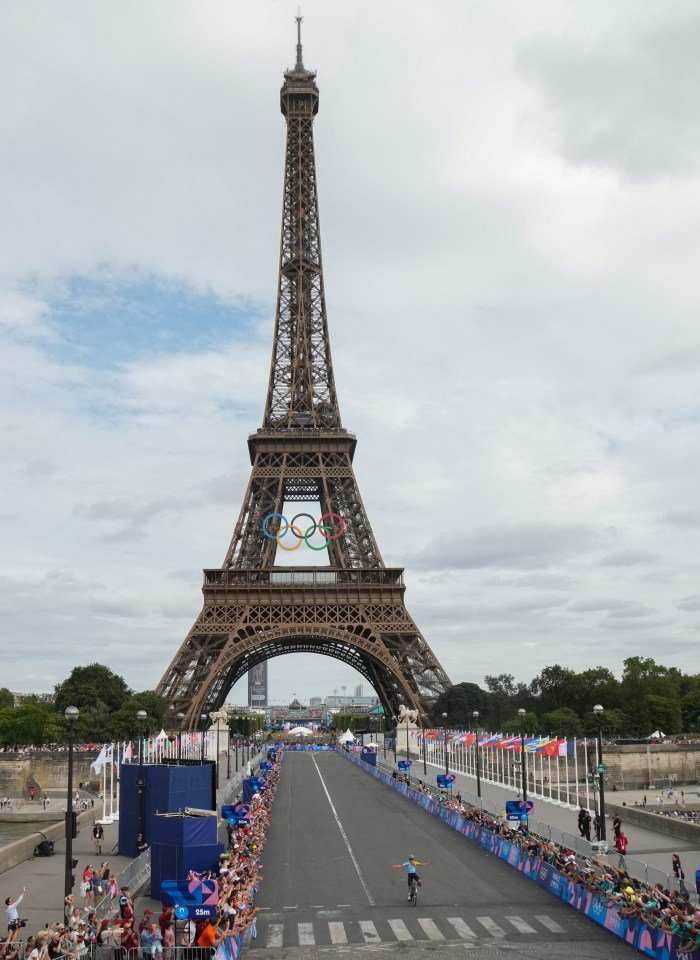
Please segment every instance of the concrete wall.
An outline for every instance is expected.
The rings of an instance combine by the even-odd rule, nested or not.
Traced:
[[[608,802],[606,793],[605,809],[607,816],[611,819],[618,815],[624,824],[634,825],[647,828],[659,833],[696,844],[700,844],[700,825],[686,822],[674,818],[653,813],[638,807],[624,806]],[[612,842],[610,838],[609,842],[612,848]]]
[[[35,846],[45,837],[56,842],[65,839],[65,822],[47,825],[41,833],[37,832],[0,848],[0,874],[5,871],[33,857]],[[78,815],[79,830],[90,829],[98,815],[98,810],[90,810]]]
[[[54,798],[67,788],[67,765],[68,756],[66,751],[58,752],[39,751],[28,754],[0,754],[0,796],[7,796],[13,799],[20,798],[28,783],[35,782],[41,792],[47,792]],[[97,756],[97,752],[86,752],[74,753],[73,778],[76,789],[79,783],[95,780],[95,776],[89,766]]]

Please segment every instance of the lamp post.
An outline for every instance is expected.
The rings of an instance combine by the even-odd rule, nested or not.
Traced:
[[[205,741],[206,731],[204,725],[207,719],[207,715],[203,712],[200,716],[200,720],[202,723],[201,746],[200,753],[200,761],[203,762],[205,757]]]
[[[394,760],[394,764],[396,767],[397,759],[397,751],[398,729],[399,721],[396,715],[394,718],[394,735],[393,740]]]
[[[423,769],[424,775],[427,777],[427,751],[425,733],[425,725],[422,717],[421,720],[422,746]]]
[[[231,732],[230,719],[229,719],[227,735],[227,781],[231,776]]]
[[[384,760],[386,760],[386,718],[384,713],[382,713],[381,718],[382,737],[383,745],[383,752]]]
[[[179,725],[178,736],[178,749],[177,760],[178,766],[181,762],[182,756],[182,726],[185,715],[180,711],[177,715],[178,725]]]
[[[480,763],[479,752],[479,711],[475,710],[472,715],[473,715],[475,723],[475,745],[476,767],[477,794],[480,799],[481,797]]]
[[[147,717],[147,713],[143,710],[139,710],[136,715],[138,723],[139,737],[139,767],[137,783],[138,793],[138,833],[143,839],[144,788],[143,741],[143,725]]]
[[[67,802],[65,824],[66,848],[64,897],[72,893],[74,880],[73,875],[73,856],[72,852],[73,828],[73,756],[74,724],[79,716],[79,709],[73,706],[68,706],[65,711],[64,715],[68,725],[68,771]]]
[[[605,806],[604,788],[605,766],[603,762],[603,752],[602,735],[603,717],[604,709],[602,705],[597,704],[592,708],[598,723],[598,732],[597,736],[598,748],[599,797],[599,825],[598,838],[602,841],[606,841]]]
[[[520,707],[518,714],[520,721],[520,728],[521,780],[522,798],[524,803],[527,799],[527,773],[525,747],[524,726],[524,719],[526,711]]]
[[[447,713],[443,711],[442,715],[443,721],[443,737],[445,760],[445,774],[448,775],[449,773],[449,758],[447,738]]]

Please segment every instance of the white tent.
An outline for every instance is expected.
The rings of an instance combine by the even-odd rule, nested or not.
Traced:
[[[665,739],[666,735],[658,729],[647,738],[649,740],[660,740]]]
[[[155,739],[158,740],[163,740],[167,739],[167,735],[164,730],[162,728],[160,732]]]
[[[307,728],[302,726],[298,726],[289,730],[289,734],[294,735],[310,735],[311,731]]]
[[[345,743],[354,742],[356,738],[354,736],[349,729],[337,739],[339,743]]]

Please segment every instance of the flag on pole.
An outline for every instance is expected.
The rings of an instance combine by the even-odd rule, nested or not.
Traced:
[[[106,764],[108,756],[108,750],[106,745],[102,747],[102,748],[97,758],[90,765],[92,770],[98,775],[102,772],[102,767]]]

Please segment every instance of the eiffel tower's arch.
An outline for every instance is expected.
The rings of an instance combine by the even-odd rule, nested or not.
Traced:
[[[192,686],[191,677],[178,677],[177,673],[171,674],[171,685],[167,692],[168,699],[182,707],[185,714],[185,725],[192,729],[198,726],[200,716],[221,708],[230,689],[256,665],[265,661],[295,653],[313,654],[333,658],[353,668],[367,680],[378,696],[387,716],[396,716],[401,703],[423,712],[423,699],[435,694],[432,688],[435,678],[428,677],[429,686],[418,689],[407,684],[405,672],[388,651],[381,637],[374,634],[371,628],[358,623],[350,627],[284,624],[272,627],[245,627],[232,634],[204,635],[193,632],[186,642],[193,654],[199,649],[220,651],[216,659],[198,680],[198,693],[184,706],[183,700]]]
[[[252,471],[233,535],[221,568],[204,570],[204,607],[157,688],[176,711],[183,711],[191,728],[198,724],[200,715],[220,707],[233,683],[258,662],[294,651],[315,652],[350,663],[372,684],[388,715],[398,714],[400,702],[426,716],[431,703],[451,682],[405,607],[403,569],[385,567],[362,500],[353,467],[356,437],[342,426],[332,366],[322,265],[313,125],[320,101],[314,73],[304,68],[299,31],[295,67],[285,72],[280,105],[287,124],[279,277],[272,360],[262,426],[247,439]],[[318,504],[320,520],[327,520],[326,566],[279,567],[276,537],[286,504]],[[310,564],[319,556],[306,540]]]

